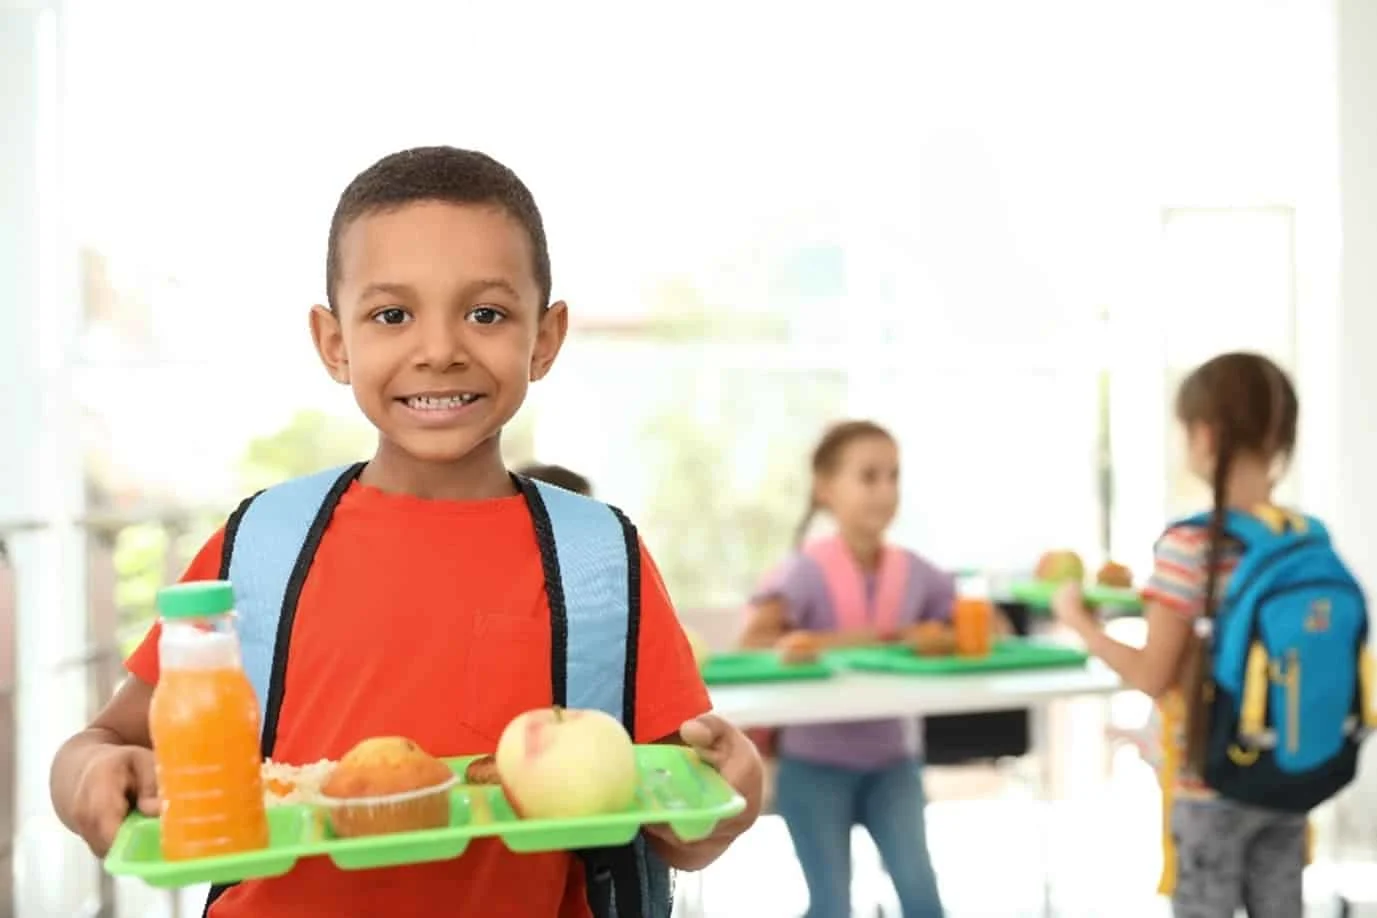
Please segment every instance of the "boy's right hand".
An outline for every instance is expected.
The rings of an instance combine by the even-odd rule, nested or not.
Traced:
[[[139,746],[108,746],[93,755],[79,778],[71,811],[73,827],[97,857],[105,857],[119,828],[133,806],[147,816],[158,816],[161,808],[153,751]]]

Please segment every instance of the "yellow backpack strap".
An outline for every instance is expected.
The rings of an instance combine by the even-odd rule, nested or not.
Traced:
[[[1374,684],[1375,666],[1372,651],[1365,645],[1360,651],[1359,668],[1359,687],[1361,711],[1363,726],[1373,729],[1377,729],[1377,709],[1374,705]]]
[[[1181,713],[1178,709],[1179,693],[1174,691],[1160,703],[1162,758],[1158,776],[1161,791],[1162,811],[1161,831],[1163,860],[1158,889],[1160,895],[1170,896],[1175,890],[1177,858],[1171,831],[1171,813],[1181,760],[1181,752],[1178,741]]]
[[[1238,732],[1247,739],[1254,740],[1264,732],[1267,710],[1267,696],[1270,683],[1269,674],[1269,660],[1265,647],[1259,642],[1255,641],[1250,648],[1246,666],[1243,695]]]

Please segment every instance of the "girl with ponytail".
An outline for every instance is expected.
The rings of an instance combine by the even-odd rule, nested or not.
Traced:
[[[1265,357],[1248,353],[1227,353],[1202,364],[1183,381],[1176,399],[1176,415],[1185,431],[1190,472],[1211,485],[1213,503],[1208,526],[1179,525],[1168,528],[1156,544],[1153,572],[1143,592],[1148,633],[1143,647],[1128,646],[1107,635],[1083,604],[1077,585],[1067,585],[1053,600],[1057,618],[1080,634],[1093,654],[1101,658],[1129,684],[1158,700],[1163,732],[1164,864],[1162,891],[1171,895],[1176,918],[1230,918],[1242,906],[1251,918],[1291,918],[1302,915],[1301,876],[1306,857],[1306,816],[1251,806],[1218,797],[1204,782],[1203,761],[1208,739],[1212,683],[1210,657],[1200,636],[1214,617],[1242,548],[1224,533],[1228,511],[1273,518],[1272,489],[1296,445],[1298,398],[1284,371]]]

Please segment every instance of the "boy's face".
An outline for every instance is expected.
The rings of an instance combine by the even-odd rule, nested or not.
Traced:
[[[319,306],[312,311],[312,329],[317,348],[333,379],[350,385],[361,409],[386,440],[417,460],[438,463],[456,462],[498,433],[523,404],[529,382],[543,377],[553,363],[567,330],[567,311],[562,301],[545,309],[533,275],[531,243],[522,225],[497,206],[418,202],[395,209],[364,215],[346,226],[339,241],[339,276],[336,281],[336,313]]]

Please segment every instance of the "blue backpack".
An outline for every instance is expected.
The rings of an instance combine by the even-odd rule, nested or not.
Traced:
[[[1210,714],[1203,780],[1224,798],[1277,810],[1305,813],[1335,794],[1354,779],[1359,744],[1372,720],[1368,705],[1367,608],[1362,588],[1333,548],[1326,528],[1316,519],[1269,508],[1259,516],[1229,511],[1222,533],[1241,545],[1241,555],[1217,608],[1205,644],[1213,670],[1205,685]],[[1209,527],[1210,514],[1202,514],[1176,524]]]
[[[594,500],[518,476],[512,476],[532,515],[544,572],[552,632],[552,705],[601,710],[615,717],[634,735],[637,647],[640,610],[640,551],[636,530],[620,511]],[[339,500],[363,470],[363,463],[285,482],[246,499],[227,520],[220,576],[234,583],[244,666],[263,710],[261,750],[265,759],[273,753],[285,686],[289,646],[298,602],[316,552]],[[672,909],[672,885],[669,871],[640,836],[629,845],[576,852],[585,866],[589,903],[595,918],[666,918]],[[207,900],[205,914],[228,886],[215,886]]]

